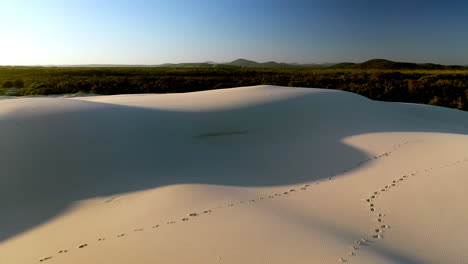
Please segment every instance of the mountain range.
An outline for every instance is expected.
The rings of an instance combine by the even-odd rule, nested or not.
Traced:
[[[215,62],[209,61],[197,63],[168,63],[156,65],[135,65],[113,64],[97,64],[75,65],[42,65],[48,67],[128,67],[154,67],[177,68],[318,68],[341,69],[369,69],[392,70],[403,70],[422,69],[441,70],[445,69],[456,70],[464,70],[468,69],[468,65],[463,66],[459,65],[445,65],[430,63],[421,63],[399,62],[383,59],[374,59],[359,63],[352,63],[348,62],[338,63],[306,64],[292,63],[285,63],[272,61],[264,62],[258,62],[241,58],[230,62],[217,63]]]

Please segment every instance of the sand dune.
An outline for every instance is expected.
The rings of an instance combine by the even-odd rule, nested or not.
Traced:
[[[255,86],[181,94],[100,96],[67,98],[19,98],[0,101],[0,263],[113,263],[383,263],[468,263],[468,217],[466,187],[468,183],[468,113],[432,106],[378,102],[350,93],[339,91],[268,86]]]

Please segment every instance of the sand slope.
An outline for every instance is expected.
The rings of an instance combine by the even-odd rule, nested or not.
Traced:
[[[295,263],[468,263],[468,243],[465,236],[468,232],[468,196],[464,188],[468,183],[468,113],[439,107],[408,104],[376,102],[354,94],[338,91],[267,86],[255,86],[184,94],[99,96],[78,98],[25,98],[0,101],[0,263]]]

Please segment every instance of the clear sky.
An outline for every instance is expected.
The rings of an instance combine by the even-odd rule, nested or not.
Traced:
[[[429,62],[448,64],[468,64],[468,0],[294,0],[152,0],[0,0],[0,65],[71,64],[158,64],[168,62],[230,61],[239,58],[261,61],[274,60],[284,62],[314,63],[351,61],[358,62],[373,58],[383,58],[400,61]]]

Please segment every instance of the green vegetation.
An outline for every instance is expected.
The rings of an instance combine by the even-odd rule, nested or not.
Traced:
[[[117,94],[140,93],[170,93],[187,92],[253,85],[266,84],[296,87],[314,87],[343,90],[359,94],[375,100],[405,102],[439,105],[468,111],[468,69],[458,66],[423,66],[424,69],[393,69],[396,65],[380,59],[360,64],[349,64],[344,68],[343,64],[322,68],[287,67],[283,68],[249,68],[232,65],[224,66],[220,65],[207,67],[49,67],[0,67],[0,95],[45,95],[74,93]],[[410,67],[404,63],[402,67]]]

